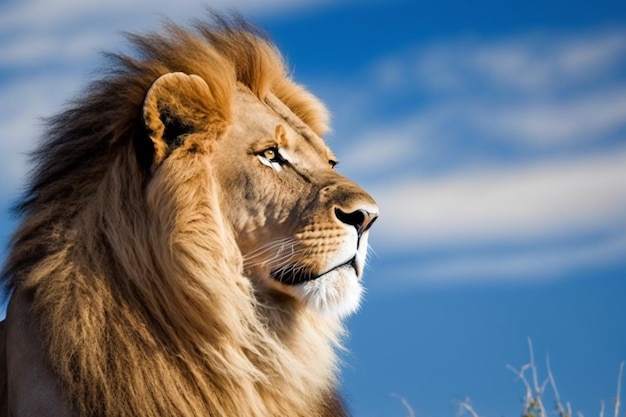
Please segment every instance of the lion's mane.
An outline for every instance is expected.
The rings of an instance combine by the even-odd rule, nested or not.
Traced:
[[[168,22],[164,34],[128,35],[135,52],[109,56],[111,65],[102,79],[91,85],[84,95],[48,123],[47,136],[33,156],[35,164],[28,189],[18,209],[23,221],[11,241],[10,253],[2,276],[7,289],[26,293],[39,324],[47,356],[72,406],[84,416],[303,416],[344,415],[335,393],[335,348],[343,328],[336,322],[314,314],[290,299],[260,299],[242,273],[242,258],[215,202],[214,188],[201,164],[181,163],[179,170],[147,183],[151,163],[161,152],[145,141],[146,132],[140,116],[143,100],[152,82],[163,74],[178,71],[201,76],[211,89],[214,111],[206,116],[211,135],[217,137],[225,130],[231,118],[231,98],[238,82],[246,85],[259,99],[272,92],[319,135],[327,129],[327,115],[323,106],[290,79],[276,47],[244,23],[229,23],[219,19],[213,23],[197,23],[191,31]]]

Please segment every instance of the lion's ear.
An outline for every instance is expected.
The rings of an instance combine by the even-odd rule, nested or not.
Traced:
[[[201,77],[178,72],[163,74],[152,84],[145,97],[143,105],[143,120],[148,137],[152,143],[154,151],[150,157],[152,166],[158,165],[168,156],[171,151],[183,143],[185,135],[204,131],[218,133],[225,129],[226,121],[222,110],[216,105],[216,101],[213,93],[206,82]]]

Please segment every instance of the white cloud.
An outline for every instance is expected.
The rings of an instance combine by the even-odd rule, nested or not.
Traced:
[[[468,254],[452,255],[433,262],[407,262],[391,268],[384,286],[373,281],[368,285],[376,287],[377,291],[391,288],[396,291],[399,286],[428,286],[475,283],[508,283],[512,282],[537,283],[561,279],[574,272],[590,268],[604,267],[623,262],[626,251],[626,235],[613,235],[601,240],[588,243],[558,246],[541,247],[521,250],[505,254]]]
[[[482,98],[453,98],[434,104],[429,109],[417,109],[402,118],[373,125],[367,123],[359,130],[351,129],[349,140],[337,143],[342,162],[341,170],[352,176],[368,178],[383,175],[400,166],[412,166],[426,171],[430,165],[454,170],[473,163],[473,149],[467,149],[469,141],[480,144],[486,149],[492,149],[494,145],[543,152],[600,144],[620,134],[626,126],[626,85],[613,85],[605,89],[576,94],[569,98],[546,101],[534,101],[512,100],[504,102],[491,102]]]
[[[609,89],[581,94],[569,98],[547,102],[514,104],[479,106],[469,110],[469,122],[481,128],[486,134],[506,140],[511,140],[523,143],[529,146],[548,147],[581,142],[596,141],[626,125],[626,87],[613,85]]]
[[[409,163],[415,156],[416,149],[413,145],[411,135],[404,136],[400,134],[385,137],[382,135],[390,132],[375,132],[370,136],[363,137],[358,146],[354,146],[342,158],[341,164],[348,166],[348,171],[353,172],[359,170],[375,173],[387,170],[392,165]],[[383,136],[385,140],[380,140]]]
[[[461,244],[476,244],[531,241],[556,236],[571,236],[626,227],[626,147],[615,151],[568,160],[544,162],[517,167],[490,167],[462,172],[446,177],[430,179],[403,179],[370,189],[381,208],[381,218],[378,223],[376,233],[382,241],[380,250],[391,251],[405,248],[440,247]]]
[[[366,123],[362,133],[356,133],[354,137],[338,142],[339,146],[344,145],[345,152],[342,152],[340,170],[349,176],[380,176],[390,172],[394,167],[410,165],[436,152],[436,138],[440,139],[445,134],[442,128],[448,115],[438,110],[420,112],[398,121],[372,126]]]
[[[216,10],[236,10],[241,12],[259,14],[277,14],[288,13],[304,9],[323,6],[329,1],[307,0],[271,0],[260,2],[253,0],[217,0],[210,3],[198,0],[154,0],[150,1],[142,0],[96,0],[87,2],[79,0],[24,0],[7,4],[2,7],[3,12],[0,16],[0,33],[21,32],[25,30],[41,30],[45,31],[61,29],[66,30],[70,27],[85,26],[107,22],[117,27],[116,22],[134,23],[136,28],[148,22],[154,22],[163,15],[174,19],[197,17],[203,15],[209,6]]]
[[[25,176],[27,167],[27,153],[34,150],[36,141],[40,136],[43,125],[43,118],[48,117],[61,110],[63,104],[76,93],[82,80],[80,76],[68,71],[68,73],[52,73],[17,80],[9,85],[0,85],[0,94],[3,98],[0,102],[0,136],[3,146],[3,151],[0,155],[0,195],[14,194]]]
[[[386,272],[392,284],[449,282],[547,279],[565,276],[579,269],[623,262],[626,252],[626,142],[626,87],[623,70],[626,64],[626,30],[617,28],[573,35],[531,34],[496,40],[457,39],[442,43],[422,45],[373,65],[361,84],[377,86],[366,99],[360,89],[361,107],[376,115],[399,98],[415,107],[402,109],[403,116],[381,123],[369,123],[352,136],[361,138],[356,152],[348,145],[343,167],[349,175],[372,181],[365,185],[381,205],[381,217],[373,231],[372,245],[381,258],[401,254],[405,259],[416,258]],[[424,259],[426,253],[434,254],[434,260]],[[402,149],[380,151],[388,146]]]
[[[473,67],[495,83],[525,89],[550,88],[565,82],[579,82],[595,76],[599,72],[609,69],[626,51],[626,33],[622,31],[609,31],[604,33],[570,38],[547,38],[540,34],[525,39],[491,44],[467,53],[467,65]]]
[[[73,62],[94,57],[96,51],[104,49],[109,50],[121,41],[120,31],[136,32],[156,27],[163,16],[182,23],[188,22],[195,17],[207,16],[208,3],[200,0],[183,0],[179,1],[159,0],[152,1],[100,0],[86,2],[77,0],[26,0],[18,2],[0,3],[0,44],[3,52],[0,58],[0,68],[19,68],[25,66],[33,67],[52,62],[56,64],[69,65],[68,60]],[[269,0],[262,3],[254,0],[219,0],[210,4],[214,10],[228,11],[233,10],[252,15],[276,15],[296,12],[326,5],[328,1],[304,0]]]
[[[560,36],[552,33],[525,34],[507,39],[485,40],[469,38],[437,43],[412,49],[386,59],[374,66],[373,72],[380,85],[392,88],[420,87],[428,90],[443,91],[488,86],[518,93],[540,93],[545,89],[552,90],[595,79],[600,75],[611,72],[626,54],[626,30],[619,29],[606,29],[593,33]]]
[[[119,33],[95,30],[90,28],[81,28],[75,31],[64,33],[53,34],[45,32],[39,32],[21,33],[17,36],[5,38],[3,48],[3,58],[0,62],[0,68],[9,70],[23,68],[40,69],[44,66],[58,66],[62,67],[77,66],[84,66],[91,59],[97,56],[98,51],[106,49],[117,44],[122,38]]]
[[[571,148],[609,140],[626,128],[626,86],[623,74],[626,67],[626,29],[616,28],[574,35],[526,34],[506,39],[484,41],[463,39],[427,45],[417,45],[406,52],[394,55],[372,65],[361,83],[373,86],[369,98],[360,96],[361,102],[369,102],[369,112],[375,114],[385,112],[388,104],[400,99],[414,106],[413,112],[403,108],[403,116],[385,126],[367,126],[354,136],[371,137],[374,132],[383,141],[399,138],[416,146],[439,152],[447,146],[461,148],[468,137],[486,146],[494,145],[525,148],[537,152]],[[362,145],[355,162],[360,165],[377,152],[375,141],[370,140]],[[348,100],[340,97],[339,102]]]

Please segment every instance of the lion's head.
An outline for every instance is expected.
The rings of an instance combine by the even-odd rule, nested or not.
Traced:
[[[28,194],[21,206],[24,221],[15,236],[3,279],[14,289],[31,295],[35,319],[40,323],[50,363],[66,388],[70,403],[86,414],[126,415],[197,415],[209,409],[208,415],[326,415],[334,385],[334,344],[341,329],[339,319],[355,310],[359,303],[369,229],[379,213],[376,204],[365,191],[333,170],[338,160],[320,137],[328,130],[325,106],[289,78],[277,50],[247,27],[234,27],[223,21],[216,26],[198,24],[194,33],[170,24],[165,35],[131,36],[140,57],[118,56],[110,76],[94,84],[85,97],[50,123],[50,136],[37,153],[37,165]],[[158,383],[166,378],[183,381],[164,388]]]
[[[162,183],[190,164],[206,164],[216,183],[216,197],[227,228],[232,231],[243,260],[243,274],[252,280],[259,291],[273,289],[295,297],[319,313],[345,315],[357,307],[361,291],[360,281],[366,256],[368,230],[377,216],[377,207],[371,197],[355,184],[338,174],[334,169],[337,159],[319,136],[270,91],[260,98],[241,83],[235,87],[231,101],[232,117],[223,133],[216,138],[213,125],[203,120],[213,102],[211,89],[201,77],[178,72],[163,75],[151,86],[144,104],[144,119],[154,145],[162,154],[153,163],[148,193],[162,194]],[[298,92],[310,103],[311,111],[324,115],[324,108],[303,92]],[[188,153],[200,153],[202,157],[189,160]]]

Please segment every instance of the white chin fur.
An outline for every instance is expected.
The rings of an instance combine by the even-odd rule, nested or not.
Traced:
[[[298,297],[302,299],[309,308],[324,315],[342,318],[354,313],[358,309],[363,292],[363,288],[352,267],[347,266],[329,272],[321,277],[317,279],[293,286]]]

